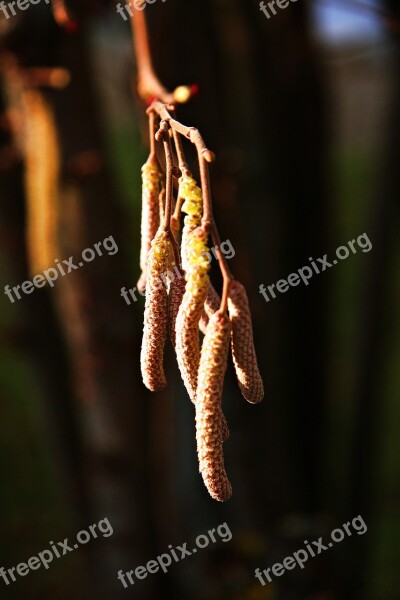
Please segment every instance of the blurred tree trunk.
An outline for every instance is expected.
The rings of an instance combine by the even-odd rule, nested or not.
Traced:
[[[392,279],[393,273],[398,272],[398,266],[393,263],[398,238],[400,182],[398,164],[400,147],[400,45],[397,31],[400,20],[400,9],[396,0],[386,0],[384,4],[393,21],[388,20],[386,24],[394,26],[392,41],[394,46],[393,67],[395,83],[391,109],[386,125],[387,139],[381,176],[375,195],[370,216],[369,231],[373,248],[368,265],[365,284],[360,293],[361,320],[355,396],[354,430],[352,450],[350,503],[352,515],[361,514],[368,524],[384,517],[376,511],[380,496],[376,491],[380,468],[384,468],[379,463],[381,439],[378,432],[382,430],[384,383],[387,371],[388,342],[393,324],[389,316],[398,313],[398,300],[393,295]],[[371,585],[367,575],[371,557],[371,542],[363,535],[354,556],[354,570],[346,580],[344,593],[349,597],[362,598],[372,598]],[[387,589],[397,589],[397,582],[388,583]],[[391,573],[389,565],[387,573],[396,577],[398,573]],[[380,529],[379,537],[386,534]]]
[[[120,294],[121,286],[131,279],[126,257],[126,242],[119,203],[106,166],[105,148],[101,128],[98,96],[91,77],[85,26],[79,33],[70,36],[55,26],[49,14],[38,10],[20,23],[10,37],[7,50],[15,53],[23,67],[57,66],[67,69],[71,76],[71,84],[63,91],[44,90],[45,97],[54,111],[62,155],[59,237],[60,261],[73,255],[75,265],[84,250],[112,235],[119,249],[118,255],[110,256],[105,252],[93,262],[58,280],[54,288],[36,296],[41,298],[41,339],[35,350],[49,388],[57,430],[76,472],[83,475],[84,487],[80,492],[87,509],[79,513],[79,527],[83,529],[108,516],[114,529],[113,536],[85,549],[92,568],[92,580],[98,597],[121,596],[126,592],[116,578],[117,570],[141,563],[141,557],[153,554],[152,509],[147,500],[150,495],[148,422],[147,398],[140,380],[138,362],[141,325],[135,328],[134,313],[125,310]],[[64,341],[57,346],[50,342],[55,325],[51,318],[52,308],[42,300],[45,296],[53,305]],[[70,416],[74,419],[73,430],[79,426],[82,443],[77,462],[73,457],[80,447],[66,434]],[[74,408],[72,415],[66,414],[69,395],[66,379],[55,380],[59,370],[70,375]],[[158,577],[154,577],[147,587],[146,598],[152,599]]]

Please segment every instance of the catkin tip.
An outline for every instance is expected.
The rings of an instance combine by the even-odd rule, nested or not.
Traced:
[[[228,310],[232,325],[232,336],[231,343],[234,366],[238,381],[243,396],[249,403],[260,403],[264,396],[264,387],[262,378],[259,372],[253,338],[253,332],[250,309],[245,288],[241,283],[235,280],[231,284],[228,300]]]
[[[196,396],[196,434],[199,468],[206,486],[211,496],[215,499],[222,502],[230,498],[232,491],[231,486],[225,470],[222,445],[223,429],[223,419],[221,403],[224,378],[226,369],[231,331],[231,326],[228,316],[218,311],[210,319],[202,345]]]

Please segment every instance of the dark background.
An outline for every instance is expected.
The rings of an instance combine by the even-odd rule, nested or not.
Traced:
[[[107,516],[115,530],[111,537],[98,539],[7,587],[0,579],[0,599],[169,599],[396,600],[399,596],[400,489],[399,482],[399,276],[400,12],[395,0],[361,6],[359,2],[298,1],[268,20],[253,0],[160,0],[146,9],[156,70],[169,90],[183,83],[200,85],[200,95],[178,111],[181,122],[198,127],[218,159],[212,170],[215,209],[222,240],[230,239],[237,255],[229,263],[236,277],[246,284],[251,303],[260,366],[267,394],[261,406],[250,406],[241,399],[229,366],[223,402],[232,433],[224,452],[234,492],[232,500],[221,506],[209,497],[198,473],[192,405],[185,394],[171,349],[167,353],[168,389],[151,395],[141,383],[139,361],[144,299],[128,306],[119,294],[122,287],[133,287],[139,275],[140,169],[148,153],[145,111],[135,92],[135,67],[129,28],[110,3],[89,1],[72,4],[81,26],[74,34],[57,26],[44,2],[0,25],[1,103],[0,130],[0,288],[28,280],[27,218],[23,151],[24,119],[15,89],[32,84],[32,67],[64,67],[71,73],[71,84],[63,90],[40,86],[54,116],[62,158],[57,204],[57,259],[68,258],[112,234],[120,252],[100,259],[13,304],[0,294],[0,566],[10,568],[95,522]],[[226,521],[233,534],[232,542],[213,545],[171,568],[167,575],[151,575],[125,591],[116,577],[119,569],[130,570]],[[263,588],[254,577],[254,568],[265,569],[303,546],[303,542],[324,535],[360,514],[369,526],[366,535],[352,537]],[[266,304],[258,290],[260,283],[268,285],[342,245],[365,232],[374,245],[370,253],[358,252],[328,271]],[[40,156],[44,146],[39,138],[35,143]],[[10,59],[20,66],[16,73],[10,67]]]

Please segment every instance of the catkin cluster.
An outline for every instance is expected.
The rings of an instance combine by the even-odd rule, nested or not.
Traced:
[[[183,202],[181,209],[185,216],[181,237],[179,233],[180,220],[174,215],[169,227],[167,223],[154,234],[155,223],[163,220],[166,198],[159,205],[160,177],[156,166],[146,163],[143,172],[143,203],[147,206],[142,213],[150,222],[142,222],[142,269],[146,274],[146,298],[144,332],[141,357],[143,381],[148,388],[154,391],[161,389],[166,383],[163,367],[163,353],[167,330],[175,350],[182,379],[195,408],[196,438],[200,473],[211,496],[221,502],[230,498],[232,489],[224,467],[223,442],[229,437],[229,429],[222,410],[222,395],[229,350],[231,349],[239,386],[245,398],[252,403],[260,402],[263,395],[263,383],[259,372],[254,348],[251,318],[246,292],[240,283],[230,279],[224,303],[209,279],[208,229],[203,223],[203,200],[202,191],[193,178],[185,175],[180,178],[178,196]],[[181,264],[175,266],[172,273],[172,249],[175,257],[181,257]],[[150,251],[148,244],[153,235]],[[200,332],[204,334],[201,342]]]

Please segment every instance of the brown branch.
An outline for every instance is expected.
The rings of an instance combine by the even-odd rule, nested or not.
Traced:
[[[173,137],[175,145],[179,168],[183,176],[187,177],[191,177],[192,175],[185,157],[181,140],[180,135],[175,129],[172,129]]]
[[[181,136],[176,130],[172,129],[173,136],[177,158],[178,158],[178,165],[181,173],[183,177],[192,177],[192,174],[189,168],[184,152],[182,144]],[[179,232],[181,215],[181,209],[184,201],[185,200],[178,195],[175,207],[175,209],[171,218],[171,227],[173,227],[174,231]]]
[[[220,248],[221,243],[219,234],[213,214],[212,203],[211,190],[208,165],[203,156],[199,154],[199,164],[204,207],[203,212],[202,224],[210,233],[212,241],[215,246],[216,253],[223,280],[223,288],[220,309],[221,312],[226,312],[227,308],[227,303],[230,289],[230,285],[233,278],[229,268],[225,257]]]
[[[155,72],[152,60],[149,42],[147,23],[144,10],[137,10],[131,2],[131,18],[130,18],[133,36],[133,40],[137,64],[138,84],[138,94],[146,103],[154,99],[159,99],[166,103],[176,103],[180,104],[185,103],[196,93],[196,86],[179,86],[171,93],[161,83]]]
[[[198,129],[191,127],[187,127],[172,117],[171,112],[175,110],[175,106],[155,99],[148,109],[148,112],[155,111],[161,119],[167,122],[172,130],[177,132],[193,143],[196,147],[198,154],[202,156],[208,163],[215,162],[215,154],[207,148],[203,139]]]
[[[173,250],[176,265],[180,267],[180,256],[178,247],[174,236],[171,230],[171,217],[173,197],[173,176],[175,169],[173,162],[173,156],[168,124],[164,121],[161,121],[159,129],[156,134],[157,142],[162,140],[165,154],[166,168],[166,182],[164,218],[163,230],[168,233]]]
[[[138,81],[138,90],[140,97],[146,101],[152,100],[151,104],[147,111],[151,123],[154,123],[154,115],[158,115],[161,120],[160,128],[156,135],[156,139],[163,140],[166,162],[167,177],[166,182],[166,202],[164,220],[164,230],[169,233],[177,264],[180,264],[178,247],[171,231],[171,215],[173,176],[174,172],[173,158],[170,138],[166,129],[166,125],[171,129],[175,145],[180,171],[184,176],[192,176],[185,158],[180,136],[187,138],[196,148],[198,156],[204,205],[202,224],[210,233],[215,246],[219,265],[223,279],[223,289],[220,310],[225,313],[227,309],[227,301],[232,277],[224,255],[220,249],[220,239],[213,215],[208,163],[212,163],[215,159],[215,154],[207,148],[203,139],[197,128],[185,126],[175,119],[175,102],[183,102],[190,98],[190,88],[185,89],[183,85],[176,89],[174,93],[169,93],[159,80],[155,73],[151,56],[147,26],[144,12],[132,9],[131,22],[137,61]],[[179,220],[182,201],[178,198],[172,220],[176,224]]]
[[[165,87],[161,83],[155,73],[153,66],[149,44],[147,25],[145,15],[143,10],[140,11],[132,7],[131,10],[132,14],[131,21],[137,66],[138,80],[138,93],[145,102],[152,98],[160,98],[164,102],[169,103],[174,101],[173,94],[169,93]]]
[[[210,228],[210,232],[213,243],[215,246],[218,262],[221,272],[223,279],[223,288],[221,297],[220,312],[226,312],[229,293],[231,284],[233,277],[227,263],[225,256],[221,251],[220,246],[221,244],[219,235],[214,218],[213,218],[211,222]]]
[[[155,113],[150,113],[149,116],[149,135],[150,151],[149,160],[152,161],[157,161],[156,149],[155,145],[156,137],[155,139],[156,131],[156,117]]]

